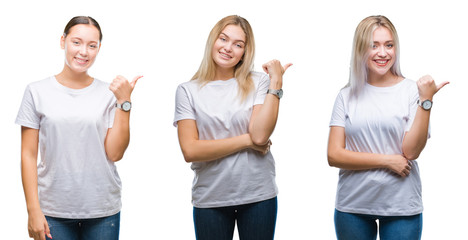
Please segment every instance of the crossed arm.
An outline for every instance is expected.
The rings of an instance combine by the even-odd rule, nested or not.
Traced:
[[[413,124],[410,131],[406,132],[402,145],[403,155],[390,155],[369,153],[355,152],[345,149],[345,139],[346,141],[345,130],[343,127],[332,126],[330,129],[328,145],[328,161],[330,166],[351,170],[364,170],[378,168],[387,168],[403,177],[408,176],[411,170],[411,160],[417,159],[424,148],[427,140],[430,112],[418,107]],[[436,86],[434,80],[429,76],[424,76],[417,82],[419,94],[421,100],[432,99],[435,93],[436,93],[449,82],[444,82]]]

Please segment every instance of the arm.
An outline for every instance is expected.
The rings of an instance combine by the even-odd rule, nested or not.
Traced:
[[[390,155],[358,152],[354,152],[346,149],[345,137],[345,130],[343,127],[333,126],[330,129],[328,145],[328,165],[349,170],[365,170],[379,168],[387,168],[403,177],[408,176],[411,169],[411,167],[407,159],[400,155]]]
[[[21,127],[21,168],[23,188],[25,196],[28,215],[28,228],[29,236],[37,240],[45,240],[46,233],[50,239],[51,238],[50,231],[46,219],[41,210],[40,207],[38,195],[37,172],[37,158],[38,152],[39,130],[25,127]]]
[[[250,118],[249,130],[252,140],[256,145],[263,145],[267,144],[276,124],[279,110],[279,98],[271,94],[267,94],[265,98],[264,103],[259,105],[255,105],[253,109],[251,119]],[[287,64],[283,67],[278,60],[273,60],[263,65],[264,70],[270,77],[270,84],[269,89],[273,89],[277,90],[282,88],[282,77],[285,72],[292,64]]]
[[[255,146],[252,141],[249,134],[245,134],[230,138],[215,140],[199,140],[198,131],[195,120],[188,119],[178,121],[178,135],[180,146],[186,162],[196,162],[217,160],[218,159],[242,150],[248,148],[252,148],[260,152],[266,153],[268,149],[268,144],[261,146]]]
[[[105,148],[107,156],[110,160],[115,162],[121,160],[128,146],[130,138],[130,131],[129,127],[130,111],[126,112],[118,108],[115,113],[113,127],[108,130],[105,141]],[[138,79],[142,77],[142,76],[135,77],[132,82],[129,83],[125,78],[121,76],[117,76],[111,84],[109,88],[114,94],[117,100],[117,102],[121,104],[125,101],[131,101],[131,94],[133,90]]]
[[[411,129],[406,133],[402,144],[402,148],[404,156],[409,160],[417,159],[424,148],[427,141],[430,115],[430,110],[427,111],[418,106]],[[419,79],[417,83],[418,87],[419,97],[420,101],[423,101],[427,99],[432,101],[434,95],[444,86],[450,82],[444,82],[436,86],[434,81],[431,76],[427,75]]]

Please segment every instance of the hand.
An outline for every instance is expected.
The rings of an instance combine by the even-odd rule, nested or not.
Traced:
[[[270,145],[271,147],[272,143],[270,139],[265,145],[260,146],[258,145],[252,144],[251,148],[256,151],[260,152],[262,155],[266,155],[270,150]]]
[[[443,87],[450,82],[446,81],[440,84],[436,86],[434,79],[429,75],[425,75],[418,80],[417,83],[419,95],[421,100],[425,100],[427,99],[432,100],[432,97]]]
[[[282,77],[287,69],[291,66],[292,66],[292,63],[289,63],[283,66],[281,64],[279,60],[272,60],[262,65],[263,70],[269,75],[271,82],[271,83],[270,87],[274,89],[280,89],[282,86]]]
[[[410,174],[411,168],[411,162],[401,155],[388,155],[387,164],[387,168],[402,177],[406,177]]]
[[[34,239],[35,240],[45,240],[45,238],[46,234],[48,238],[52,239],[47,221],[41,210],[37,210],[39,211],[30,212],[28,218],[28,229],[29,237]]]
[[[130,97],[133,90],[135,86],[137,81],[144,76],[138,76],[134,78],[132,82],[129,82],[125,77],[118,75],[112,82],[109,87],[109,88],[114,94],[118,102],[121,103],[125,101],[130,101]]]

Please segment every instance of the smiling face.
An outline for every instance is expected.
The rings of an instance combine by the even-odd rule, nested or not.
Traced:
[[[71,70],[75,72],[81,73],[86,72],[92,66],[99,51],[100,45],[100,35],[99,31],[95,26],[88,24],[79,24],[72,27],[68,33],[61,38],[61,46],[65,53],[65,65]]]
[[[388,74],[393,75],[390,70],[394,64],[396,59],[395,49],[394,45],[394,41],[391,32],[385,27],[379,27],[374,30],[373,35],[373,41],[369,54],[367,61],[369,79],[378,78],[382,78]]]
[[[221,32],[218,37],[213,46],[212,51],[212,60],[216,63],[216,67],[220,70],[226,71],[226,70],[234,72],[235,67],[242,59],[245,51],[246,39],[245,33],[241,27],[237,25],[227,25]]]

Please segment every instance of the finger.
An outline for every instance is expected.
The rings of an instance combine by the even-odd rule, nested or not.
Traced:
[[[451,82],[446,81],[442,83],[438,85],[437,84],[437,88],[436,92],[438,92],[441,88],[450,83]]]
[[[286,72],[286,71],[289,67],[293,65],[292,63],[289,63],[283,66],[283,70],[284,68],[283,73]]]
[[[140,75],[138,76],[136,76],[132,81],[130,84],[132,88],[134,88],[138,80],[144,76]]]
[[[47,221],[45,224],[45,234],[48,238],[52,239],[52,235],[51,235],[49,227]]]
[[[262,67],[265,73],[266,72],[268,74],[269,74],[268,69],[268,65],[267,64],[263,64]]]

